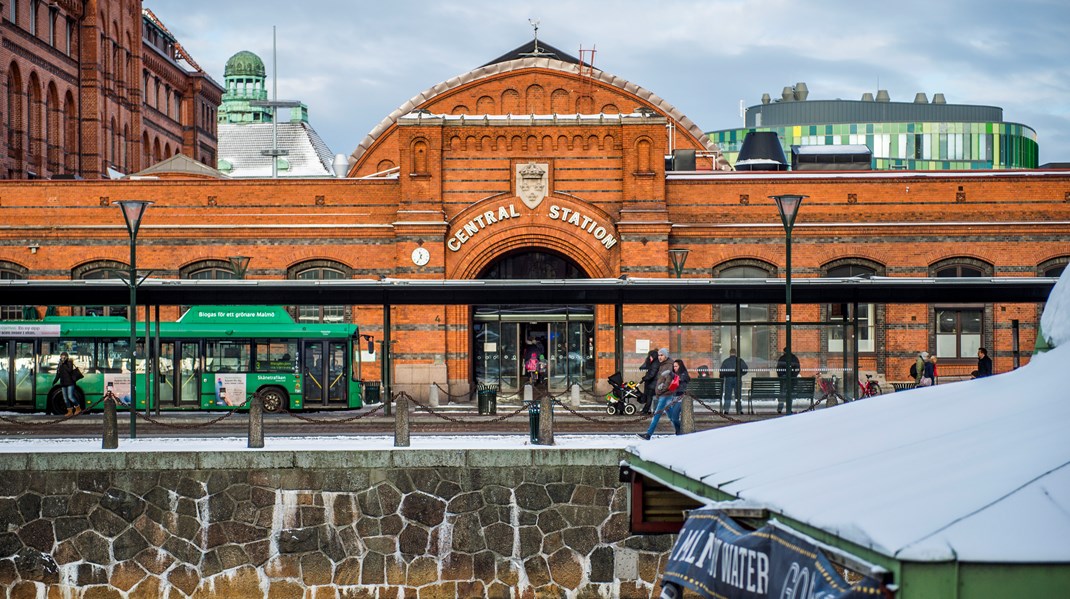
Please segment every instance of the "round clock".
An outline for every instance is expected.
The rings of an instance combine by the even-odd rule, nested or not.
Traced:
[[[414,249],[411,255],[412,262],[419,267],[425,265],[429,262],[430,256],[429,251],[423,247],[419,247]]]

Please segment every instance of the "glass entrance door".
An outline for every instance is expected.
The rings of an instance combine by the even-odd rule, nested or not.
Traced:
[[[476,308],[473,320],[473,356],[475,379],[478,384],[497,386],[503,394],[520,392],[525,384],[530,383],[554,393],[566,392],[571,384],[578,384],[584,389],[592,389],[594,377],[594,342],[593,309],[588,306],[552,308],[540,307],[503,307],[481,306]]]

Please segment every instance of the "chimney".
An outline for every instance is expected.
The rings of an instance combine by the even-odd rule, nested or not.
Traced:
[[[873,92],[864,92],[861,98],[861,101],[868,102],[872,102],[874,101],[874,97],[872,93]]]
[[[926,94],[923,92],[919,92],[915,94],[914,104],[927,104],[928,100]]]
[[[763,93],[761,99],[761,104],[766,105],[770,104],[771,98],[769,94],[767,93]]]
[[[762,132],[750,131],[745,137],[735,164],[735,170],[740,171],[787,171],[787,163],[780,140],[775,132]]]
[[[933,97],[932,104],[946,104],[946,100],[943,93],[935,93]]]
[[[782,102],[789,102],[794,101],[794,89],[790,86],[785,86],[782,90]]]
[[[876,102],[890,102],[890,97],[887,90],[878,90],[876,97]]]
[[[805,82],[799,82],[795,84],[794,93],[794,99],[797,101],[805,101],[808,96],[808,88]]]

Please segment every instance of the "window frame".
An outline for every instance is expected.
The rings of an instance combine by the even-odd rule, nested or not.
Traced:
[[[303,261],[287,268],[287,280],[342,280],[352,278],[352,269],[343,263],[331,260],[321,259]],[[351,307],[347,305],[292,305],[287,308],[295,320],[300,323],[343,323],[352,321]],[[301,276],[314,271],[338,273],[338,277],[315,277]]]

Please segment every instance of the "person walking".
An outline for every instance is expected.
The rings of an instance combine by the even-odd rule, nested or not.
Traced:
[[[735,396],[737,414],[741,414],[741,380],[748,372],[748,367],[745,361],[737,356],[736,348],[731,348],[729,355],[720,365],[720,376],[723,381],[722,413],[729,413],[733,396]]]
[[[915,379],[916,386],[922,386],[922,379],[924,375],[925,367],[929,360],[929,355],[927,351],[923,351],[918,354],[914,366],[912,369]]]
[[[936,368],[935,363],[928,352],[923,352],[919,355],[922,360],[922,366],[918,373],[920,373],[919,380],[917,384],[918,387],[925,387],[934,385],[936,378]]]
[[[788,378],[794,379],[798,378],[801,371],[800,363],[797,357],[792,352],[789,356],[788,347],[784,347],[784,352],[778,359],[776,367],[777,376],[781,379],[781,394],[778,399],[777,414],[782,413],[786,398]],[[791,413],[790,405],[789,407],[789,413]]]
[[[66,408],[66,416],[76,415],[83,411],[79,403],[75,392],[77,380],[83,377],[80,372],[73,362],[65,351],[60,354],[60,361],[53,384],[59,383]]]
[[[659,363],[657,350],[650,350],[644,362],[639,368],[643,373],[641,380],[643,383],[642,407],[639,414],[651,414],[651,405],[655,395],[656,379]]]
[[[655,379],[655,390],[657,401],[653,418],[646,432],[637,435],[641,438],[649,440],[653,434],[662,415],[665,414],[679,384],[678,375],[674,375],[674,367],[675,363],[670,360],[667,348],[660,348],[658,352],[658,364]],[[674,427],[678,429],[678,423],[674,421]],[[672,385],[675,379],[677,385]]]
[[[972,372],[973,378],[980,378],[992,376],[993,372],[993,364],[991,359],[988,355],[986,348],[983,347],[979,348],[977,353],[978,359],[978,369]]]

